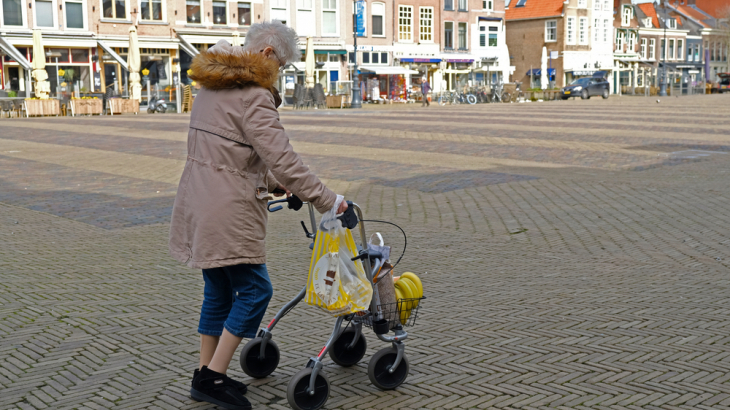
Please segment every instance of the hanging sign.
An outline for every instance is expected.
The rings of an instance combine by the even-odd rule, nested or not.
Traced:
[[[364,13],[365,7],[365,0],[357,0],[355,4],[356,20],[356,35],[359,37],[365,37],[365,23],[364,19],[365,19]]]

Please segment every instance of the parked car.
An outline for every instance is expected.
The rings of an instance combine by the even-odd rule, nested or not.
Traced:
[[[718,84],[718,91],[719,93],[730,92],[730,73],[719,73],[718,75],[719,79]]]
[[[566,101],[568,98],[580,96],[583,99],[588,99],[592,96],[601,96],[605,99],[609,98],[609,83],[605,78],[591,77],[583,77],[575,80],[569,85],[561,89],[561,98]]]

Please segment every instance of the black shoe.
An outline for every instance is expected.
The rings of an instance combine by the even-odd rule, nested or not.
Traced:
[[[232,383],[241,394],[244,395],[247,393],[247,385],[239,381],[229,378],[231,383]],[[193,383],[200,373],[200,370],[196,369],[195,368],[193,380],[191,384]]]
[[[231,379],[224,374],[213,371],[204,366],[200,371],[197,378],[194,379],[191,390],[191,397],[196,400],[208,402],[230,410],[250,410],[252,407],[250,403],[237,389]]]

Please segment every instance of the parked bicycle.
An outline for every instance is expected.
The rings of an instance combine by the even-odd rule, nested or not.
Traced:
[[[477,97],[472,93],[453,91],[447,91],[441,93],[438,98],[438,102],[441,107],[449,103],[453,105],[460,104],[464,103],[472,105],[477,103]]]

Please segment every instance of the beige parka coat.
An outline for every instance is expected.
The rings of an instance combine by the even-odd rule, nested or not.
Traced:
[[[196,97],[192,111],[188,139],[188,155],[175,200],[171,220],[169,246],[171,254],[178,260],[194,268],[206,269],[241,264],[265,264],[265,243],[267,219],[266,203],[271,197],[269,192],[281,184],[305,201],[310,201],[321,214],[333,207],[336,197],[309,169],[294,151],[280,122],[277,109],[280,99],[274,85],[278,75],[278,64],[260,53],[244,53],[241,47],[233,47],[223,41],[193,59],[191,77],[203,87]]]

